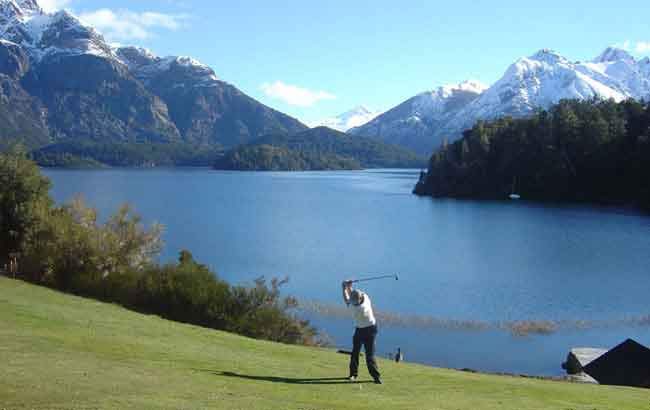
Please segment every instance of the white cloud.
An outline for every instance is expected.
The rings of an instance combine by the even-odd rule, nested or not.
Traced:
[[[66,6],[70,3],[70,0],[39,0],[38,3],[41,8],[46,12],[52,12],[63,9]]]
[[[615,44],[615,47],[620,48],[626,51],[629,51],[631,48],[631,42],[630,40],[626,40],[622,43],[619,43]]]
[[[145,12],[139,13],[128,10],[121,10],[115,11],[106,8],[80,14],[79,18],[87,24],[91,25],[101,32],[110,41],[144,40],[153,36],[152,29],[160,28],[174,31],[180,29],[188,18],[188,15],[174,15],[155,12]]]
[[[635,51],[638,53],[650,53],[650,41],[638,41],[636,42]]]
[[[281,100],[290,105],[306,107],[312,106],[319,101],[324,100],[332,100],[336,98],[336,96],[330,93],[323,91],[315,91],[293,85],[287,84],[281,81],[276,81],[273,83],[266,83],[262,84],[261,89],[267,96]]]
[[[627,40],[622,43],[616,43],[615,46],[629,52],[633,52],[639,54],[645,54],[650,53],[650,41],[633,41]]]

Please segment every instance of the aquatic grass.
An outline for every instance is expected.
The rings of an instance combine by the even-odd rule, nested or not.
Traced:
[[[490,331],[506,331],[517,337],[524,337],[534,335],[542,336],[551,335],[562,330],[580,330],[605,329],[627,327],[650,327],[650,315],[643,315],[636,317],[630,317],[598,320],[572,319],[553,320],[549,319],[530,319],[495,321],[469,320],[446,318],[439,318],[428,315],[405,314],[378,310],[374,314],[382,326],[402,328],[409,328],[425,330],[446,330],[475,332]],[[300,300],[296,309],[297,315],[316,315],[322,317],[338,319],[350,318],[350,314],[345,306],[331,304],[310,300]]]
[[[506,328],[508,328],[513,335],[518,336],[527,336],[531,334],[546,335],[554,334],[557,330],[557,324],[552,321],[535,321],[528,320],[524,321],[506,322]]]

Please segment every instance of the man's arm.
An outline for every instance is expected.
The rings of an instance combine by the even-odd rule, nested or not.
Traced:
[[[350,294],[352,287],[352,281],[347,280],[342,283],[343,297],[344,301],[348,306],[350,303]]]

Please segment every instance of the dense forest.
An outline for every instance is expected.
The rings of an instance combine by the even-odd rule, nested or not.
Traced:
[[[31,152],[31,157],[40,165],[46,167],[59,167],[80,168],[110,166],[133,167],[174,166],[210,166],[223,151],[220,146],[207,146],[182,143],[104,143],[85,140],[83,141],[68,141],[49,145]]]
[[[636,205],[650,210],[650,103],[631,100],[621,102],[594,100],[588,101],[564,100],[546,110],[542,110],[530,117],[522,119],[504,118],[492,121],[479,121],[456,142],[445,145],[431,157],[428,171],[413,189],[416,194],[442,197],[504,199],[514,190],[525,199],[557,201],[585,201],[610,204]]]
[[[409,150],[363,137],[350,135],[325,127],[318,127],[292,135],[270,135],[264,136],[248,144],[234,148],[216,161],[214,168],[228,170],[256,170],[279,171],[360,169],[365,168],[417,168],[423,166],[425,161]]]
[[[214,164],[215,168],[223,170],[279,171],[326,170],[356,170],[361,169],[361,165],[356,159],[328,153],[318,153],[294,150],[280,146],[263,144],[261,145],[247,145],[241,146],[227,153]]]

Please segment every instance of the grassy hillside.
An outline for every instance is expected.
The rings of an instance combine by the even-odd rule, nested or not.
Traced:
[[[111,305],[62,294],[0,276],[0,409],[94,409],[98,408],[133,409],[364,409],[552,409],[617,410],[650,408],[650,390],[594,386],[508,377],[491,376],[380,361],[386,384],[379,386],[369,383],[351,383],[338,379],[347,373],[347,358],[332,351],[258,341],[230,334],[172,322],[139,314]],[[362,382],[371,380],[361,369]]]

